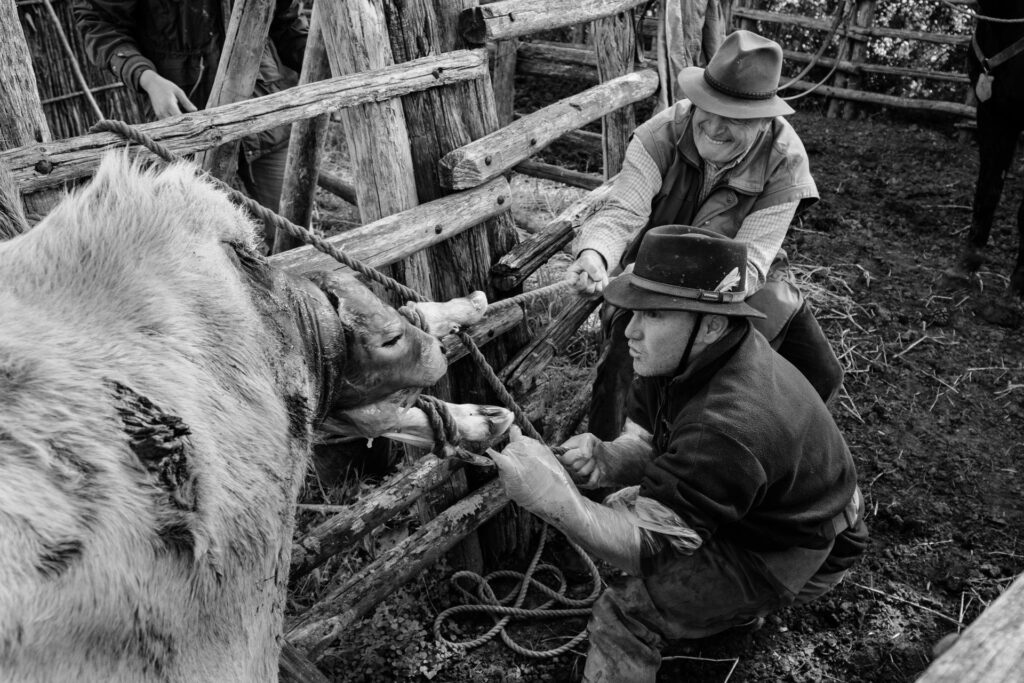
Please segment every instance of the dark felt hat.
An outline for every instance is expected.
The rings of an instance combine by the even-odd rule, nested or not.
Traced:
[[[605,300],[618,307],[634,310],[681,310],[732,316],[743,316],[763,318],[763,314],[746,304],[747,245],[708,230],[680,225],[668,225],[651,229],[643,238],[633,268],[613,280],[604,291]]]
[[[687,67],[678,75],[678,83],[683,94],[699,108],[720,116],[737,119],[750,119],[792,114],[794,110],[776,94],[780,81],[783,56],[781,48],[776,42],[749,31],[739,30],[729,34],[705,68]]]

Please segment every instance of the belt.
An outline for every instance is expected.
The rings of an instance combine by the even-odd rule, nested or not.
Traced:
[[[850,500],[840,513],[833,517],[830,523],[833,530],[833,538],[838,537],[840,534],[856,525],[859,517],[859,512],[863,502],[862,495],[858,485],[856,488]]]

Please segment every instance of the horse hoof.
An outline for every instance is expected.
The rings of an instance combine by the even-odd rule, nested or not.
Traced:
[[[956,269],[968,274],[972,274],[978,271],[985,261],[985,254],[983,249],[972,245],[967,245],[961,253]]]

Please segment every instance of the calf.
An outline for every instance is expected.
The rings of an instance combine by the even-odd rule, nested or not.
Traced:
[[[276,678],[295,501],[308,458],[314,425],[347,409],[378,403],[389,406],[393,393],[430,386],[447,370],[439,341],[411,325],[350,277],[297,278],[271,268],[258,252],[254,224],[221,193],[182,165],[160,172],[142,172],[118,157],[106,159],[88,189],[68,198],[31,231],[0,244],[0,681],[268,681]],[[489,435],[507,428],[509,417],[499,412],[480,415]]]
[[[1024,40],[1024,22],[1008,23],[989,21],[984,17],[1024,20],[1024,0],[979,0],[979,15],[968,57],[968,69],[971,83],[978,95],[977,116],[977,134],[980,164],[973,203],[972,221],[965,248],[960,260],[960,268],[969,273],[977,271],[984,261],[984,248],[987,244],[1006,175],[1013,161],[1019,136],[1024,127],[1024,43],[1014,46],[1017,41]],[[1017,259],[1010,277],[1009,289],[1018,296],[1024,297],[1024,202],[1016,213],[1019,238]]]

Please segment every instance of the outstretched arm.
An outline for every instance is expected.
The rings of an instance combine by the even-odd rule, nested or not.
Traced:
[[[75,20],[83,38],[85,53],[93,63],[107,68],[127,85],[136,90],[140,89],[139,78],[144,70],[155,70],[154,64],[141,53],[135,38],[136,0],[73,0],[72,7]]]

